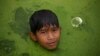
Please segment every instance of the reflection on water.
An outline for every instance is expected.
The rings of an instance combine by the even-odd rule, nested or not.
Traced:
[[[15,49],[15,42],[7,39],[2,39],[4,40],[0,40],[0,56],[3,56],[3,54],[8,55],[10,55],[14,53]]]

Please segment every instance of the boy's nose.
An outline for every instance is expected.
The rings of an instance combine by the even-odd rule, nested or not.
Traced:
[[[48,40],[50,40],[54,39],[54,35],[51,33],[49,33],[48,36]]]

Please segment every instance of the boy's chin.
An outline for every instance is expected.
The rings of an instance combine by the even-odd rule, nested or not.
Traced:
[[[54,46],[53,47],[49,46],[51,47],[46,47],[46,49],[50,50],[54,50],[58,47]]]

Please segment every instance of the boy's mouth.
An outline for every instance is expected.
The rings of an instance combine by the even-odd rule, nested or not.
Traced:
[[[56,41],[51,41],[53,42],[49,42],[48,45],[51,46],[55,46],[56,45]]]

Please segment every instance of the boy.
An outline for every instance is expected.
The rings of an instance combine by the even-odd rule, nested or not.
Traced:
[[[55,49],[57,47],[60,37],[60,30],[61,32],[60,28],[57,16],[55,15],[56,14],[49,10],[38,10],[40,11],[35,11],[33,15],[31,17],[29,22],[30,24],[30,28],[31,30],[30,35],[32,40],[36,41],[43,47],[50,50]]]

